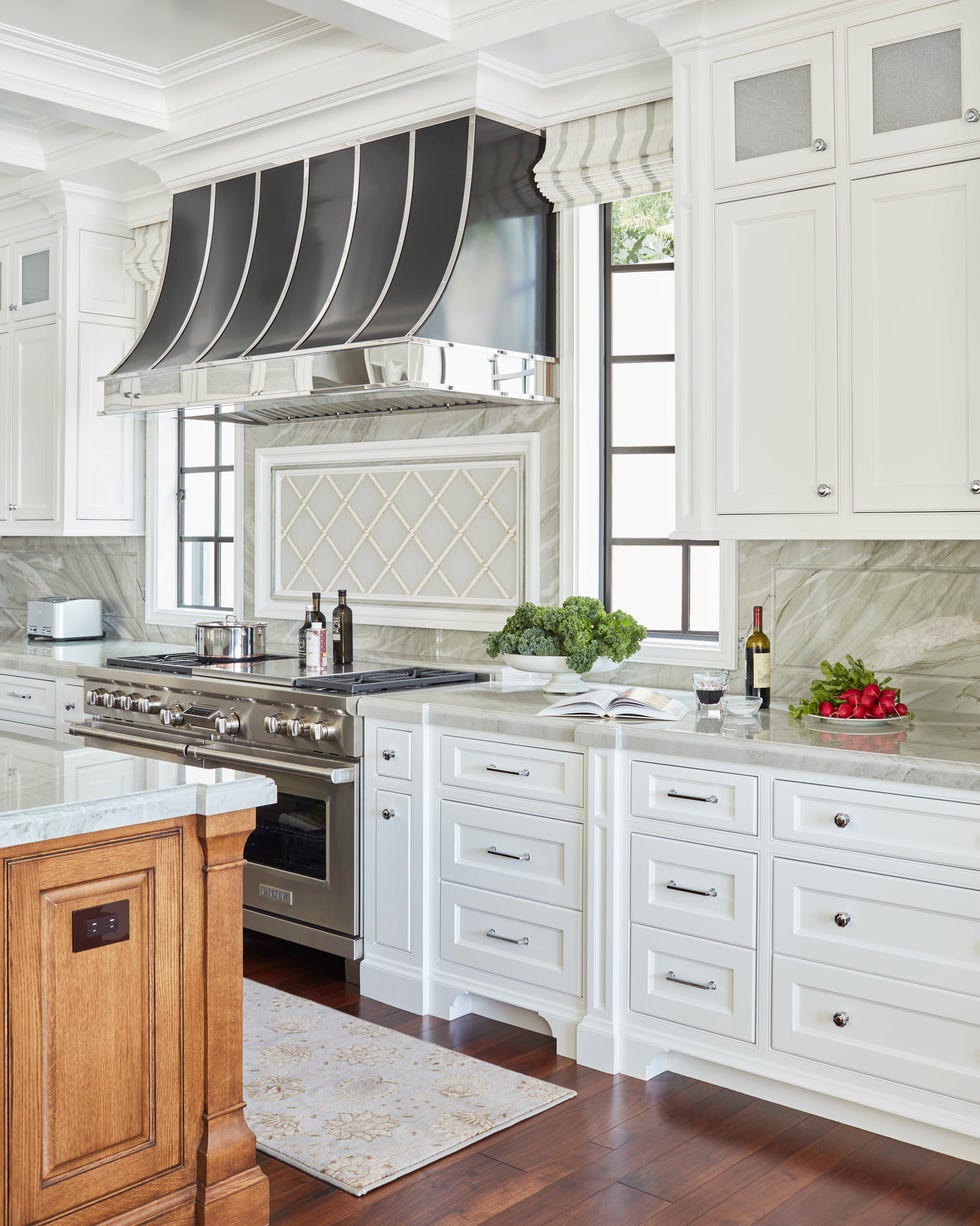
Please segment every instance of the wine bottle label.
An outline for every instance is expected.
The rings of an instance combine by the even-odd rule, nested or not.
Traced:
[[[341,640],[341,620],[339,616],[334,616],[332,619],[332,641],[336,643]]]
[[[325,634],[323,627],[317,626],[306,631],[304,656],[307,667],[322,668],[324,654],[326,649]]]
[[[755,688],[769,688],[771,684],[771,656],[769,652],[751,652],[751,661],[752,683]]]

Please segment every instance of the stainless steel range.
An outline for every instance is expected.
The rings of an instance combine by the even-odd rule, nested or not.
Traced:
[[[347,666],[331,671],[300,671],[296,658],[273,657],[242,663],[205,664],[192,653],[170,653],[158,656],[123,656],[84,673],[86,722],[70,729],[90,744],[171,760],[190,759],[210,768],[226,766],[271,776],[278,788],[277,802],[257,809],[256,828],[246,846],[244,927],[344,956],[350,964],[362,956],[361,895],[361,758],[363,750],[363,719],[356,711],[360,695],[484,680],[478,673],[442,669]]]

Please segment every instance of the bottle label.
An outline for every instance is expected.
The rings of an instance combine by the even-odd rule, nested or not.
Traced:
[[[307,667],[322,668],[326,644],[325,639],[325,633],[323,627],[313,627],[306,631],[304,656]]]
[[[752,683],[755,688],[771,688],[771,656],[769,652],[751,652],[752,674]]]
[[[341,620],[339,616],[334,616],[332,619],[332,641],[336,643],[340,642],[342,634],[341,629]]]

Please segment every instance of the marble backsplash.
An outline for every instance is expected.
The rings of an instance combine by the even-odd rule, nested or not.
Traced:
[[[980,541],[938,542],[752,542],[739,546],[739,626],[748,630],[753,604],[764,604],[766,628],[773,642],[773,701],[779,706],[807,695],[821,660],[855,655],[880,674],[891,674],[912,705],[980,715]],[[28,598],[46,594],[93,595],[103,598],[106,630],[113,637],[191,644],[194,630],[145,623],[143,538],[7,538],[0,539],[0,641],[23,639]],[[457,661],[483,658],[482,634],[458,631],[357,626],[357,651]],[[546,602],[557,599],[557,515],[554,483],[545,493]],[[628,665],[615,679],[687,690],[690,672],[677,668]],[[323,425],[279,430],[277,443],[323,441]],[[295,625],[286,621],[269,623],[270,646],[292,651]],[[335,437],[350,438],[370,423],[351,418],[335,424]],[[557,472],[557,435],[542,450],[552,455],[544,479],[551,484]],[[471,421],[443,423],[463,434]],[[257,430],[253,446],[269,445],[270,439]],[[246,617],[251,613],[251,583],[247,584]],[[377,438],[388,419],[374,420]],[[528,429],[526,416],[510,428]],[[461,414],[415,414],[448,419]],[[733,680],[733,688],[741,689],[741,669]],[[498,418],[491,427],[500,433],[505,428]]]

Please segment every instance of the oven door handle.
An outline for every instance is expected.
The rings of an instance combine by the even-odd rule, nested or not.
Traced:
[[[354,766],[339,766],[326,768],[257,756],[250,753],[246,756],[240,753],[224,751],[207,746],[189,746],[187,754],[201,761],[213,760],[222,765],[229,765],[243,772],[260,773],[264,769],[279,773],[289,773],[313,777],[321,780],[325,779],[333,784],[354,784],[356,775]]]
[[[142,736],[135,732],[130,733],[106,729],[85,720],[70,725],[67,729],[69,735],[85,740],[102,740],[134,749],[152,750],[169,754],[178,760],[185,755],[186,742],[160,739]]]

